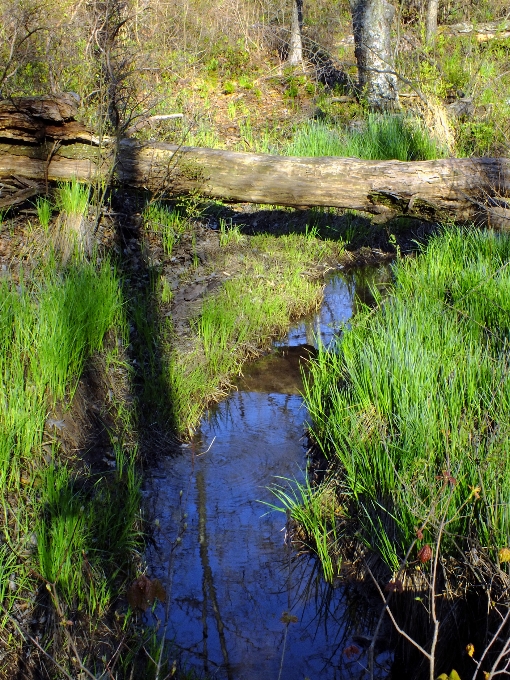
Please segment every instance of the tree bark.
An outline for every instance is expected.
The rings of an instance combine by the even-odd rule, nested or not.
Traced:
[[[391,27],[395,14],[395,8],[385,0],[349,0],[352,14],[355,49],[355,54],[358,66],[358,84],[361,96],[365,99],[369,107],[373,110],[382,112],[393,111],[399,109],[397,78],[395,72],[394,57],[391,44]]]
[[[474,219],[487,212],[486,205],[491,204],[503,220],[510,203],[510,163],[509,159],[474,158],[413,162],[387,161],[368,161],[352,158],[303,158],[283,157],[168,145],[160,143],[142,145],[123,139],[117,153],[116,180],[121,184],[171,196],[198,192],[204,196],[232,202],[245,202],[292,206],[325,206],[359,210],[389,218],[401,214],[437,219]],[[48,159],[47,149],[17,144],[0,144],[0,188],[10,185],[12,179],[43,182],[76,179],[92,181],[107,174],[108,168],[98,162],[98,149],[86,144],[61,145]]]
[[[434,44],[435,42],[437,31],[438,4],[438,0],[428,0],[427,4],[426,19],[426,43],[430,46]]]
[[[288,64],[292,66],[302,65],[303,60],[302,35],[302,14],[303,0],[292,0],[292,14],[289,45]]]

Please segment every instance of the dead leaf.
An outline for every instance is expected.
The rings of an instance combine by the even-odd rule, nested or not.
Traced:
[[[430,545],[426,543],[419,551],[417,555],[418,560],[423,564],[427,562],[431,559],[432,555],[432,551]]]
[[[157,598],[161,602],[166,602],[166,592],[159,579],[149,579],[146,575],[142,575],[132,583],[127,592],[127,598],[130,605],[133,609],[137,608],[146,611],[154,602]]]

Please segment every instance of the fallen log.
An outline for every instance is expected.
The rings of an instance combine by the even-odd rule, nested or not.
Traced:
[[[505,39],[510,37],[510,22],[507,18],[497,21],[474,24],[466,22],[440,27],[439,31],[443,34],[451,36],[470,35],[475,35],[478,42],[485,42],[492,39]]]
[[[379,215],[381,221],[400,214],[436,219],[452,218],[470,220],[489,217],[493,224],[509,224],[510,192],[510,160],[502,158],[452,158],[421,162],[369,161],[352,158],[327,157],[323,158],[284,157],[155,143],[143,144],[126,138],[100,147],[89,132],[88,144],[82,129],[74,140],[62,132],[72,121],[48,122],[42,141],[27,143],[23,140],[6,137],[0,128],[0,191],[14,176],[20,181],[45,183],[73,179],[88,182],[114,175],[116,181],[127,186],[146,189],[160,195],[172,196],[194,193],[231,202],[247,202],[299,207],[323,206],[357,210]]]
[[[463,159],[446,159],[416,162],[384,161],[367,161],[354,158],[321,158],[284,157],[187,147],[177,147],[164,144],[139,145],[123,139],[119,148],[117,176],[121,182],[133,186],[142,186],[150,190],[180,194],[199,191],[202,195],[234,202],[262,203],[289,206],[324,206],[358,210],[381,215],[409,214],[443,218],[453,216],[462,219],[472,219],[490,199],[501,207],[507,208],[505,198],[510,195],[510,160],[485,158]]]
[[[485,42],[492,39],[498,39],[502,40],[510,37],[510,21],[506,19],[502,20],[475,24],[464,22],[448,25],[442,25],[438,27],[438,33],[447,36],[456,37],[464,35],[475,35],[477,42]],[[419,45],[419,40],[416,35],[412,33],[401,35],[404,50],[414,49]],[[338,46],[354,45],[354,36],[350,34],[339,40],[335,45]]]

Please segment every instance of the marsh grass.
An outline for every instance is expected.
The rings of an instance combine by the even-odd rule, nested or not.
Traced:
[[[87,617],[89,633],[117,596],[127,560],[138,541],[136,527],[139,505],[139,484],[135,469],[136,448],[117,442],[116,469],[95,477],[75,463],[48,434],[47,419],[57,403],[69,408],[86,363],[94,353],[103,352],[110,363],[115,360],[115,351],[105,352],[104,341],[107,332],[126,327],[118,277],[114,267],[107,261],[97,266],[90,262],[78,262],[61,271],[55,268],[55,260],[49,260],[31,273],[30,283],[21,277],[18,286],[3,281],[0,287],[0,482],[2,490],[2,533],[4,541],[0,549],[0,593],[3,609],[2,625],[7,625],[14,607],[25,601],[29,602],[41,583],[38,576],[47,581],[53,604],[64,616],[71,611]],[[66,427],[60,421],[55,427]]]
[[[243,236],[240,230],[239,225],[233,225],[231,219],[227,220],[223,218],[219,218],[220,240],[220,245],[223,247],[227,246],[231,243],[238,244],[243,241]]]
[[[55,225],[54,234],[54,241],[56,249],[60,252],[63,262],[67,263],[72,255],[82,256],[91,252],[91,226],[87,219],[90,195],[90,187],[77,181],[59,183],[55,196],[57,208],[60,212]]]
[[[361,122],[359,129],[339,129],[326,123],[312,121],[297,129],[292,139],[284,149],[287,156],[327,156],[354,157],[370,160],[387,160],[394,159],[404,161],[429,160],[445,156],[446,152],[436,140],[432,138],[423,124],[417,119],[407,116],[384,114],[369,114],[365,121]]]
[[[53,211],[53,207],[50,201],[47,197],[39,197],[36,202],[36,208],[39,221],[40,224],[46,234],[48,233],[50,223]]]
[[[272,492],[278,500],[278,504],[264,503],[274,510],[285,511],[297,525],[299,533],[295,535],[295,539],[305,544],[307,548],[316,551],[322,567],[324,578],[331,583],[338,574],[341,560],[337,557],[340,552],[338,544],[340,537],[338,518],[344,516],[344,511],[338,501],[334,483],[330,480],[324,483],[318,490],[313,487],[308,478],[302,483],[292,480],[284,479],[281,484],[276,484],[271,487]]]
[[[198,424],[201,415],[206,407],[223,396],[246,359],[257,355],[261,348],[268,347],[272,339],[284,333],[293,320],[318,306],[322,298],[322,282],[310,279],[309,269],[329,258],[337,258],[343,248],[338,244],[296,234],[288,236],[278,237],[263,235],[251,237],[249,248],[243,248],[243,267],[223,284],[219,292],[204,301],[199,313],[192,319],[188,353],[174,351],[169,344],[168,377],[172,392],[173,419],[179,433],[191,433]],[[225,249],[225,270],[237,260],[236,252]]]
[[[498,551],[508,545],[510,533],[510,506],[507,492],[510,482],[510,426],[510,376],[508,356],[508,334],[510,330],[510,238],[504,234],[448,227],[416,259],[400,260],[394,267],[395,282],[391,296],[377,308],[359,313],[336,346],[319,352],[318,358],[311,362],[311,377],[305,379],[305,398],[313,423],[313,438],[330,460],[344,488],[343,496],[351,516],[356,517],[354,532],[359,540],[383,559],[391,570],[397,570],[422,525],[424,543],[434,544],[440,518],[444,518],[443,554],[454,556],[474,548],[485,552],[494,564],[498,564]]]

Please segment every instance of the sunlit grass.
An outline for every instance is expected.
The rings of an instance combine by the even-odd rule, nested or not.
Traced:
[[[46,234],[48,231],[50,222],[53,210],[53,207],[50,201],[47,197],[39,197],[36,202],[36,208],[38,217],[40,224]]]
[[[170,350],[168,374],[172,392],[172,404],[175,426],[180,433],[192,432],[207,405],[223,396],[246,359],[257,354],[261,347],[267,347],[273,339],[286,331],[291,321],[316,308],[322,299],[322,281],[310,279],[307,269],[330,257],[337,257],[343,248],[338,244],[317,239],[310,234],[278,237],[263,235],[251,237],[249,247],[243,249],[243,269],[226,281],[218,293],[205,299],[199,312],[191,323],[190,349],[187,353]]]
[[[340,129],[329,124],[313,121],[297,128],[292,139],[283,149],[284,153],[291,156],[325,156],[354,157],[370,160],[394,159],[404,161],[427,160],[445,156],[446,152],[430,135],[424,126],[416,119],[399,115],[388,115],[370,114],[365,121],[361,121],[358,129]]]
[[[188,227],[187,219],[175,209],[158,202],[148,204],[144,210],[142,215],[144,222],[145,228],[161,236],[164,251],[166,255],[171,256],[173,251],[174,247]]]
[[[510,506],[505,489],[510,486],[510,425],[510,377],[508,355],[508,336],[510,329],[510,239],[508,235],[449,227],[417,258],[396,264],[393,295],[377,309],[358,314],[335,348],[321,351],[311,366],[311,377],[305,380],[306,401],[313,423],[313,437],[336,466],[336,474],[341,478],[351,515],[357,519],[355,532],[360,540],[380,554],[392,569],[396,569],[417,534],[416,529],[425,523],[424,541],[434,542],[441,518],[447,525],[443,538],[443,551],[454,553],[474,545],[486,549],[497,563],[497,550],[508,545],[510,533]]]
[[[82,261],[62,271],[56,269],[51,258],[28,282],[21,279],[18,286],[5,282],[0,285],[0,482],[2,490],[2,534],[8,550],[0,550],[0,574],[16,574],[6,581],[2,578],[3,604],[8,609],[38,588],[36,575],[40,574],[51,586],[52,598],[58,598],[58,605],[101,617],[117,593],[119,566],[137,541],[134,527],[139,505],[138,481],[134,471],[134,450],[120,446],[115,470],[86,484],[63,458],[58,443],[52,442],[49,463],[46,421],[56,404],[69,405],[88,359],[102,347],[106,333],[116,326],[123,328],[123,308],[118,276],[107,260],[100,266]],[[10,516],[14,498],[17,516]]]

